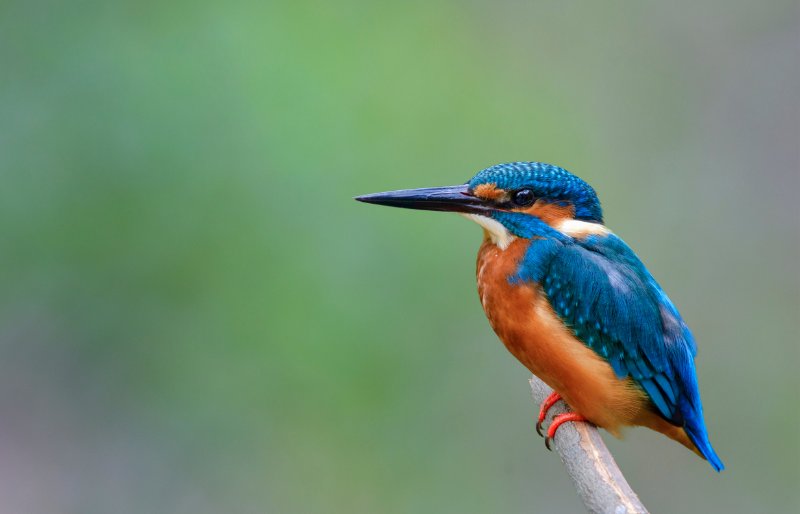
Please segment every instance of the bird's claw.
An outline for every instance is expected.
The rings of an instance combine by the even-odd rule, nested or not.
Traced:
[[[567,422],[583,421],[584,422],[589,421],[583,416],[575,412],[567,412],[555,416],[547,431],[547,434],[545,438],[545,445],[548,450],[552,451],[551,444],[559,427],[563,424]]]
[[[561,399],[561,397],[557,392],[552,392],[541,404],[537,422],[536,426],[536,430],[540,437],[544,437],[543,428],[543,422],[545,421],[547,414],[549,410],[555,403]]]
[[[552,452],[552,445],[557,429],[564,423],[570,421],[587,421],[582,415],[574,412],[568,412],[556,415],[547,430],[546,435],[543,432],[543,423],[547,416],[549,409],[558,401],[562,399],[558,393],[552,392],[542,403],[540,409],[538,419],[536,425],[536,432],[545,439],[545,445],[548,450]]]

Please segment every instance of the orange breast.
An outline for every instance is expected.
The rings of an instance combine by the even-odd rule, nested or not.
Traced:
[[[597,425],[615,433],[621,425],[642,424],[649,411],[645,394],[629,380],[618,380],[609,364],[574,336],[553,311],[540,287],[534,284],[510,284],[507,278],[514,274],[530,244],[529,240],[519,238],[513,241],[505,251],[501,250],[489,240],[485,240],[479,252],[477,266],[478,289],[482,305],[494,330],[511,353],[525,366],[559,393],[571,407]]]

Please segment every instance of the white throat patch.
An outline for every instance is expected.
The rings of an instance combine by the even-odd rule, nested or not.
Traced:
[[[512,234],[499,222],[488,217],[476,214],[468,214],[462,213],[462,216],[475,222],[485,229],[489,234],[491,241],[502,250],[506,250],[516,237]]]

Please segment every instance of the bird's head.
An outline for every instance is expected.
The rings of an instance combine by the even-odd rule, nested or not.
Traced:
[[[551,230],[568,235],[580,224],[582,231],[591,233],[595,227],[602,230],[602,211],[596,193],[588,183],[560,167],[539,162],[515,162],[492,166],[479,172],[470,181],[462,185],[393,191],[356,197],[356,201],[404,208],[456,212],[463,214],[483,226],[495,242],[502,247],[515,237],[531,238],[542,235],[542,230]]]

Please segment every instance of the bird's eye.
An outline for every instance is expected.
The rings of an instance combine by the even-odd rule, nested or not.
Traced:
[[[512,196],[512,201],[515,205],[523,207],[530,205],[534,202],[535,198],[534,193],[529,189],[524,189],[514,192]]]

